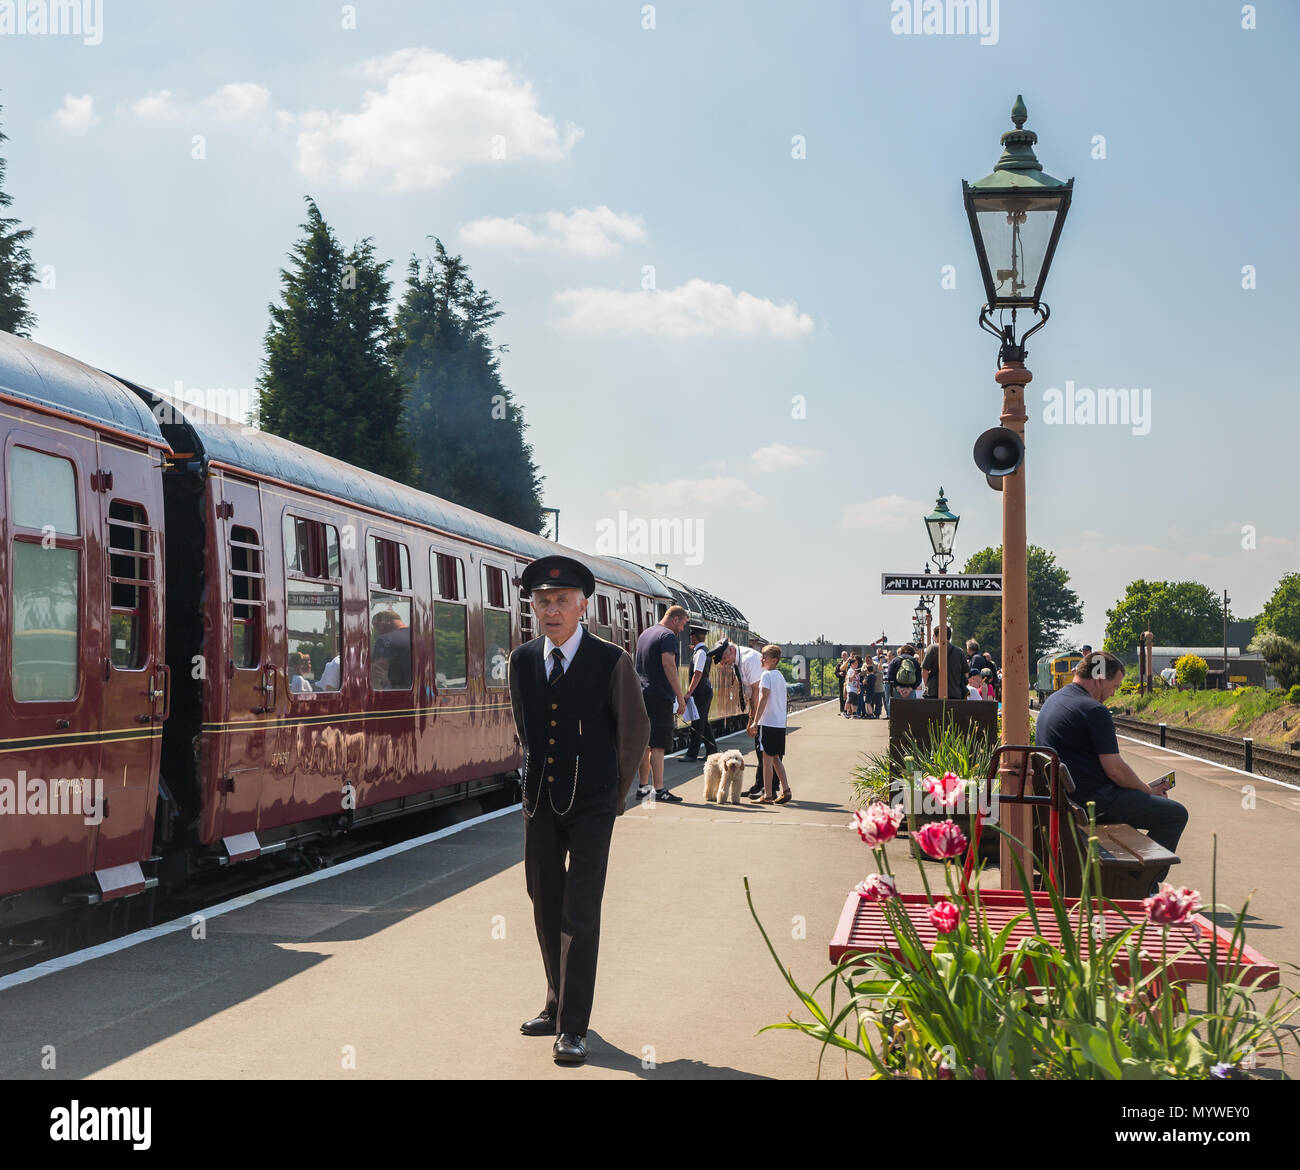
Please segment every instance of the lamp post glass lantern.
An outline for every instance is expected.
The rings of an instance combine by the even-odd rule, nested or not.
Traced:
[[[990,309],[1037,307],[1071,200],[1073,179],[1064,182],[1044,172],[1034,152],[1037,134],[1023,128],[1028,116],[1022,97],[1018,95],[1011,114],[1015,129],[1004,133],[1000,140],[1005,149],[991,174],[973,183],[963,182],[963,195]]]
[[[939,564],[941,572],[946,572],[953,558],[952,550],[959,517],[950,512],[941,486],[934,510],[924,518],[934,554],[934,559]]]

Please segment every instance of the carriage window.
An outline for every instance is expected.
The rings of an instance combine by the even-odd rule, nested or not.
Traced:
[[[597,594],[597,621],[596,630],[597,636],[607,641],[613,641],[613,634],[610,602],[608,597],[602,594]]]
[[[261,636],[265,606],[262,550],[257,532],[250,528],[232,525],[230,537],[230,560],[232,608],[232,658],[237,669],[254,669],[261,662]]]
[[[505,688],[508,684],[508,661],[511,649],[511,618],[507,589],[507,574],[502,568],[484,565],[484,610],[485,650],[484,667],[485,685],[490,688]]]
[[[467,614],[464,568],[461,558],[431,550],[431,571],[437,598],[433,604],[434,626],[435,683],[438,690],[466,689],[468,683]]]
[[[81,546],[75,472],[70,460],[15,446],[10,449],[8,463],[10,521],[15,530],[12,540],[11,659],[12,693],[19,702],[75,699],[79,683],[80,562]]]
[[[152,585],[153,554],[145,510],[140,506],[115,500],[110,503],[109,522],[110,654],[113,666],[120,669],[135,670],[143,667],[148,654],[148,603]]]
[[[337,586],[295,579],[288,582],[286,626],[290,691],[295,697],[308,697],[321,691],[338,690],[338,683],[327,685],[332,661],[336,680],[341,636],[341,589]]]
[[[338,579],[341,574],[341,567],[337,529],[333,525],[285,514],[283,528],[286,570],[316,579]]]
[[[535,636],[533,611],[529,598],[525,597],[521,592],[519,596],[519,603],[518,607],[521,638],[522,642],[531,641]]]
[[[409,553],[404,544],[370,534],[367,539],[368,580],[373,587],[370,592],[370,611],[371,634],[370,667],[371,687],[375,690],[410,690],[412,683],[412,602],[410,597],[401,595],[410,589]]]
[[[339,690],[342,641],[341,586],[324,582],[341,574],[337,528],[326,523],[285,514],[283,525],[287,584],[286,624],[287,662],[290,693],[296,698],[307,698],[322,692]]]
[[[453,602],[435,601],[433,608],[435,629],[434,636],[436,684],[439,690],[452,689],[464,689],[467,685],[467,630],[465,605]]]
[[[10,452],[9,480],[12,521],[15,526],[73,536],[80,535],[73,465],[69,460],[49,455],[16,445]]]
[[[434,553],[436,568],[437,595],[444,600],[464,600],[466,596],[463,564],[460,558],[440,553]]]
[[[75,698],[78,684],[79,550],[42,547],[41,543],[15,540],[13,546],[12,686],[15,699],[22,701],[45,701]]]

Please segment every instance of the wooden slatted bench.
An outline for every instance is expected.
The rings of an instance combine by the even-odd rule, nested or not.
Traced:
[[[1136,899],[1148,896],[1158,874],[1179,863],[1181,859],[1138,829],[1123,823],[1099,823],[1096,828],[1101,876],[1101,896],[1114,899]],[[1063,838],[1060,849],[1063,880],[1062,892],[1069,896],[1077,896],[1082,890],[1081,860],[1087,853],[1089,822],[1086,810],[1070,799],[1075,788],[1067,766],[1059,765],[1058,806]],[[1051,761],[1048,750],[1040,749],[1031,758],[1032,783],[1036,795],[1051,796],[1048,769]],[[1045,819],[1040,808],[1035,820],[1039,856],[1047,856]]]

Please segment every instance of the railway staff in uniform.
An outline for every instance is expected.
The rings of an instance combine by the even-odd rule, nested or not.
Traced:
[[[718,746],[709,724],[709,713],[713,692],[710,679],[711,662],[709,652],[705,643],[707,631],[699,626],[689,628],[692,660],[692,678],[686,693],[687,700],[693,699],[696,705],[697,717],[691,724],[690,740],[683,758],[687,760],[699,760],[701,745],[704,749],[705,756],[719,752]]]
[[[521,1026],[523,1034],[553,1036],[555,1061],[575,1065],[584,1061],[597,964],[601,905],[614,820],[622,813],[650,735],[639,677],[627,652],[587,632],[580,623],[596,584],[592,572],[582,562],[563,556],[547,556],[533,562],[522,572],[521,589],[530,599],[542,635],[515,649],[510,656],[509,682],[514,719],[524,753],[523,809],[526,820],[524,869],[547,981],[546,1001],[541,1013]]]

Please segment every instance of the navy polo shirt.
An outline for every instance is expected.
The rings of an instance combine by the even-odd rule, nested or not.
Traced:
[[[1035,739],[1038,744],[1054,749],[1068,768],[1075,787],[1072,799],[1081,806],[1095,800],[1098,813],[1104,812],[1120,789],[1106,775],[1098,759],[1100,755],[1118,754],[1119,748],[1111,712],[1077,683],[1070,683],[1046,698],[1036,721]]]

